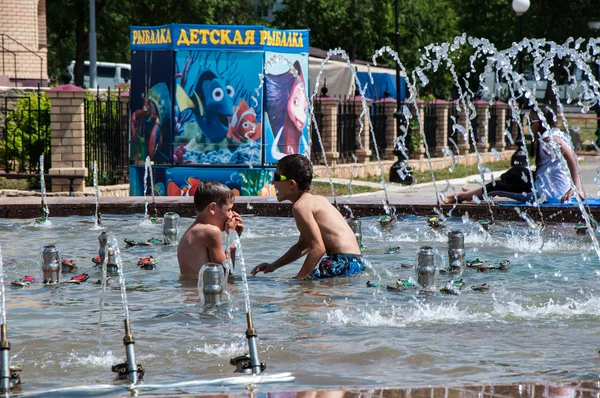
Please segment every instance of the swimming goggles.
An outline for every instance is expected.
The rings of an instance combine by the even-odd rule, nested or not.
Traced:
[[[288,179],[287,177],[276,172],[274,172],[273,180],[274,182],[283,181],[287,181]]]

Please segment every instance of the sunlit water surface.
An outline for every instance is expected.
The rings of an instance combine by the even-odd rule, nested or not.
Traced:
[[[365,255],[376,269],[358,277],[299,282],[292,279],[302,262],[293,263],[271,274],[248,277],[254,324],[258,333],[260,358],[271,372],[291,372],[296,378],[295,382],[257,386],[259,392],[345,387],[367,388],[582,379],[596,378],[599,365],[600,301],[598,286],[599,264],[588,238],[577,236],[571,225],[550,224],[541,235],[522,224],[493,225],[488,235],[468,220],[456,219],[440,234],[427,227],[424,218],[406,216],[391,229],[382,229],[374,219],[363,219]],[[51,218],[51,227],[35,225],[31,220],[0,219],[0,235],[7,282],[30,274],[42,279],[37,255],[44,244],[58,244],[62,256],[75,261],[80,271],[91,274],[88,283],[55,287],[36,285],[24,289],[8,288],[6,293],[8,334],[14,363],[23,363],[23,391],[29,391],[79,385],[114,382],[110,367],[125,360],[123,318],[119,288],[115,277],[106,294],[100,344],[97,332],[100,286],[92,283],[102,275],[90,260],[98,253],[98,234],[93,217]],[[244,301],[241,279],[231,289],[234,302],[233,319],[229,320],[226,302],[221,308],[207,310],[198,305],[197,286],[180,282],[175,246],[127,247],[121,246],[137,360],[146,368],[145,382],[172,382],[233,376],[229,359],[246,352]],[[478,272],[468,268],[462,277],[467,284],[458,296],[420,294],[415,290],[397,292],[365,286],[367,281],[394,285],[397,278],[414,278],[414,270],[400,266],[415,263],[415,252],[421,245],[433,245],[444,258],[447,252],[446,230],[457,229],[464,231],[468,261],[477,257],[496,265],[506,259],[512,260],[509,271]],[[259,263],[276,259],[296,241],[298,235],[292,218],[244,217],[245,229],[241,241],[248,270]],[[143,225],[143,215],[103,216],[103,229],[114,232],[121,243],[124,237],[139,240],[162,236],[161,225]],[[147,394],[175,392],[240,391],[246,387],[208,387],[185,390],[141,392]],[[139,258],[152,255],[159,261],[156,270],[144,271],[135,266]],[[488,293],[472,291],[470,285],[490,284]],[[180,234],[190,225],[193,219],[182,219]],[[387,248],[400,246],[400,254],[386,254]],[[441,274],[439,281],[451,279]]]

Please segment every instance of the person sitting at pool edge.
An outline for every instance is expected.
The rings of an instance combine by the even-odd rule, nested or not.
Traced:
[[[234,196],[230,189],[223,184],[215,181],[205,181],[199,185],[194,195],[194,203],[197,214],[196,219],[183,235],[178,245],[177,256],[182,278],[197,279],[202,266],[210,262],[222,264],[226,261],[226,254],[222,247],[221,233],[233,228],[240,236],[244,228],[240,215],[233,211]],[[231,250],[231,259],[235,258],[233,246]]]
[[[545,117],[546,123],[550,128],[549,132],[544,126],[536,110],[531,110],[529,117],[531,131],[535,138],[534,149],[536,169],[534,175],[534,185],[538,195],[545,194],[546,202],[553,203],[566,203],[576,192],[582,200],[584,196],[578,171],[576,155],[560,130],[555,128],[552,114],[548,113]],[[499,191],[528,194],[532,189],[529,170],[523,166],[515,166],[500,176],[500,180],[486,185],[487,192]],[[447,196],[443,199],[446,204],[471,200],[474,196],[483,199],[483,187],[465,191]],[[572,179],[575,190],[571,186]],[[564,161],[565,165],[560,164]]]
[[[313,171],[310,161],[307,157],[295,153],[284,157],[278,161],[273,181],[278,202],[289,200],[293,203],[292,212],[300,235],[298,241],[284,254],[278,259],[271,263],[263,262],[250,271],[252,276],[260,272],[270,273],[306,255],[305,261],[294,279],[317,278],[323,278],[337,276],[347,276],[363,272],[365,268],[363,257],[353,232],[338,210],[325,197],[313,195],[309,192],[311,186]]]

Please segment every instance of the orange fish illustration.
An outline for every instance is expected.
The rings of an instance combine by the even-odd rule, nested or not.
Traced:
[[[194,196],[195,193],[198,187],[201,183],[201,181],[193,177],[189,177],[186,179],[187,185],[184,185],[180,188],[177,184],[172,181],[169,181],[167,187],[167,196]]]
[[[238,106],[234,106],[234,110],[233,114],[229,119],[229,130],[226,138],[233,138],[235,142],[245,141],[250,139],[257,140],[261,138],[261,123],[257,123],[257,119],[255,110],[249,106],[244,100],[241,100]]]

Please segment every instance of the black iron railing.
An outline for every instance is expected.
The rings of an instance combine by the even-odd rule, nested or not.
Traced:
[[[129,160],[128,155],[129,117],[129,101],[121,101],[121,92],[110,92],[102,93],[98,90],[94,95],[88,95],[85,100],[85,161],[89,174],[87,184],[92,184],[94,161],[97,165],[98,181],[99,185],[109,185],[128,182],[128,168]]]
[[[424,105],[423,111],[424,113],[424,127],[423,125],[427,145],[430,154],[435,152],[435,149],[437,144],[436,135],[437,125],[436,104],[429,102]]]
[[[387,123],[387,117],[385,113],[385,107],[386,105],[384,101],[374,101],[371,106],[370,113],[371,122],[373,126],[373,130],[375,141],[371,135],[370,147],[373,157],[375,157],[375,148],[377,148],[380,158],[382,157],[384,152],[387,147],[386,137]]]
[[[351,99],[345,98],[339,100],[337,118],[337,150],[339,154],[339,162],[353,162],[353,155],[355,154],[356,146],[356,139],[357,121],[358,117],[355,111],[355,101]]]
[[[323,153],[320,140],[316,130],[318,129],[322,139],[323,129],[323,120],[324,116],[322,112],[321,103],[320,99],[316,99],[313,103],[313,110],[314,118],[316,122],[316,129],[312,120],[310,121],[311,135],[311,160],[313,164],[319,164],[323,162]]]

